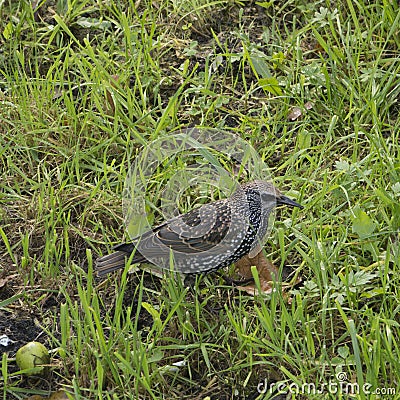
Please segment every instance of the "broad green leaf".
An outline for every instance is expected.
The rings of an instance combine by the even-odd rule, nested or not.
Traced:
[[[12,35],[13,27],[11,20],[5,27],[3,31],[3,35],[6,40],[10,39],[11,35]]]
[[[164,357],[164,353],[161,348],[154,348],[149,358],[148,356],[147,362],[149,363],[153,362],[157,362],[161,361]]]
[[[264,90],[269,92],[275,95],[281,96],[282,95],[282,91],[280,87],[279,86],[277,79],[273,77],[269,77],[271,78],[262,78],[258,80],[259,84],[263,89]]]
[[[302,131],[298,133],[297,139],[298,147],[302,150],[310,148],[311,144],[311,133],[307,131]]]
[[[351,167],[349,163],[345,160],[339,160],[335,162],[335,166],[337,170],[342,171],[350,171]]]
[[[152,317],[155,325],[158,331],[161,330],[162,326],[162,324],[160,314],[152,305],[146,302],[142,302],[142,306]]]
[[[377,277],[378,276],[374,273],[361,270],[356,272],[353,277],[352,282],[355,286],[362,286],[369,283]]]
[[[252,65],[252,66],[258,77],[265,78],[272,78],[272,75],[267,64],[265,60],[262,56],[251,55],[250,57]]]
[[[339,356],[343,358],[344,359],[346,359],[348,357],[349,353],[349,347],[345,345],[346,346],[341,346],[337,349],[338,351]]]
[[[366,212],[360,209],[357,209],[353,212],[355,212],[355,217],[353,220],[353,225],[352,229],[353,233],[355,233],[362,239],[368,238],[374,231],[376,227],[375,223],[372,220],[367,214]]]
[[[266,9],[272,6],[273,5],[273,1],[266,1],[262,2],[256,2],[256,6],[257,5],[261,7],[266,8]]]

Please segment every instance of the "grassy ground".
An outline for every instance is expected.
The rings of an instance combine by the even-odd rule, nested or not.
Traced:
[[[400,212],[399,100],[400,88],[400,8],[395,1],[242,1],[172,0],[125,2],[56,1],[29,2],[0,1],[0,332],[15,341],[7,347],[0,345],[2,360],[0,386],[3,399],[21,399],[34,394],[45,396],[62,388],[74,399],[283,399],[293,391],[295,399],[359,399],[400,398],[400,292],[399,218]],[[278,267],[289,267],[303,280],[284,296],[279,286],[271,295],[252,297],[226,286],[212,274],[197,281],[197,298],[178,279],[168,276],[160,280],[142,272],[115,274],[102,281],[93,277],[93,259],[123,239],[124,229],[121,203],[127,168],[142,148],[171,130],[195,125],[229,129],[253,146],[270,167],[276,185],[303,204],[306,209],[279,213],[265,251]],[[51,371],[40,379],[21,376],[14,360],[16,349],[29,340],[42,341],[51,351]],[[161,185],[168,182],[172,171],[166,167],[154,180]],[[191,207],[196,199],[189,195],[183,207]],[[159,213],[154,212],[154,223],[159,222]],[[149,194],[154,206],[158,196]]]

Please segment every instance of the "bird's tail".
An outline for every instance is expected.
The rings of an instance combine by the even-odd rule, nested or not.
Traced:
[[[95,269],[98,275],[101,276],[112,272],[118,269],[124,268],[127,259],[128,253],[121,251],[116,251],[114,253],[100,257],[96,260],[95,265]]]
[[[122,243],[112,248],[115,252],[98,258],[95,263],[95,270],[99,276],[103,276],[116,270],[124,268],[125,265],[128,259],[130,260],[131,264],[141,263],[146,261],[146,258],[136,249],[137,243]]]

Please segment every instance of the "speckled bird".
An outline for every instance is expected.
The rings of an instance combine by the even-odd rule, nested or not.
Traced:
[[[262,241],[267,232],[269,216],[274,208],[281,205],[303,208],[300,204],[284,195],[270,183],[258,180],[241,185],[229,198],[210,203],[170,219],[146,232],[129,243],[124,243],[114,247],[115,252],[96,259],[95,269],[100,276],[124,267],[128,258],[132,264],[151,263],[163,269],[170,269],[185,274],[196,274],[207,273],[218,270],[231,265],[247,255],[254,256],[261,250]]]

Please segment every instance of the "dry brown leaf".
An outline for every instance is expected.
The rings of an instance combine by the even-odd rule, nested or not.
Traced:
[[[247,255],[235,263],[236,272],[245,279],[252,278],[251,267],[256,265],[259,277],[264,279],[270,281],[277,278],[278,274],[278,269],[273,265],[271,261],[267,260],[263,251],[261,251],[254,257],[250,257]]]
[[[252,278],[251,267],[256,266],[260,282],[260,286],[262,293],[267,294],[271,293],[273,288],[273,281],[277,279],[278,275],[278,270],[271,261],[267,260],[265,256],[263,250],[254,257],[249,257],[248,255],[239,260],[235,265],[237,273],[245,279]],[[254,295],[257,293],[257,289],[255,283],[250,284],[245,286],[238,286],[239,289],[246,291],[249,295]]]
[[[110,110],[108,110],[109,115],[114,115],[115,113],[115,105],[113,97],[110,91],[106,89],[106,93],[107,101],[110,107]],[[111,75],[110,77],[111,79],[110,83],[112,87],[116,88],[117,82],[118,84],[119,76],[117,75]]]
[[[274,266],[272,262],[267,259],[263,251],[262,251],[254,257],[245,256],[236,263],[235,262],[236,272],[244,279],[249,279],[253,277],[251,270],[252,265],[256,267],[259,278],[261,291],[264,294],[270,294],[274,288],[274,283],[278,278],[278,268]],[[257,294],[258,292],[255,282],[245,286],[237,286],[238,289],[244,291],[253,296]],[[282,287],[282,292],[301,282],[301,278],[299,276],[295,281]],[[289,305],[292,299],[288,298]]]

